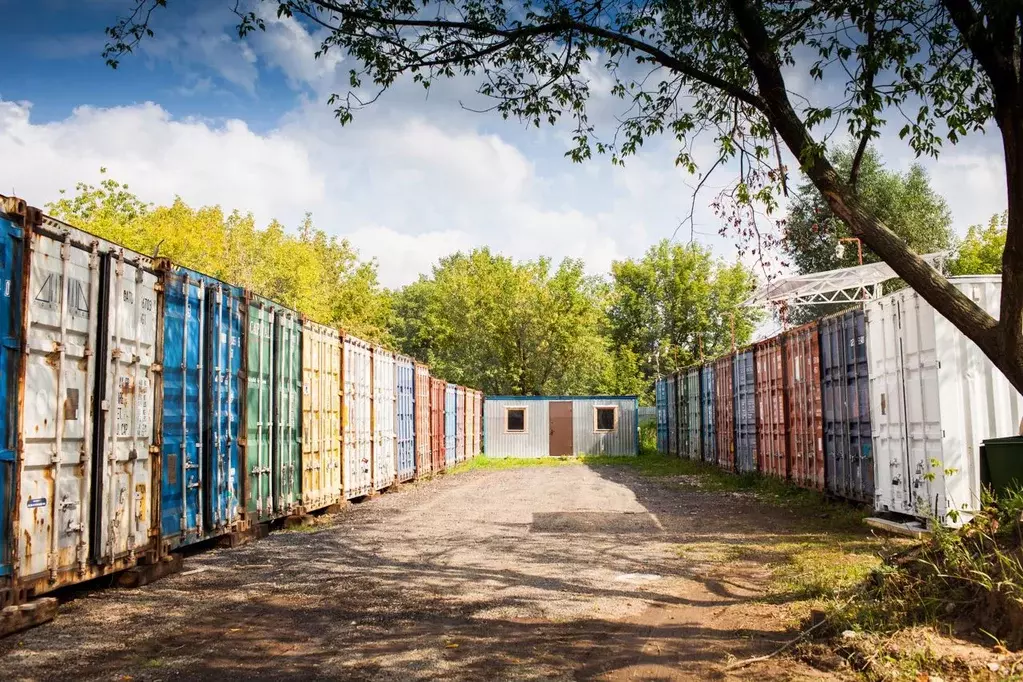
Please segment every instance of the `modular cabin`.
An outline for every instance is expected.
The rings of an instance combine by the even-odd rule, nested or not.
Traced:
[[[638,454],[638,400],[636,396],[486,396],[484,403],[484,452],[490,457],[535,457],[589,455],[631,456]]]

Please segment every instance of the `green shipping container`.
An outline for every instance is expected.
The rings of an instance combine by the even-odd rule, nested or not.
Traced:
[[[302,332],[301,319],[297,313],[250,293],[247,297],[246,367],[245,372],[247,381],[245,419],[245,512],[255,522],[286,516],[298,510],[301,500],[301,345]]]

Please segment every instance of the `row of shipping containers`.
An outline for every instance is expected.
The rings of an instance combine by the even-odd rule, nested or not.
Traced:
[[[664,453],[705,461],[735,473],[761,473],[848,500],[872,505],[876,511],[955,526],[965,522],[979,507],[981,497],[979,447],[984,439],[1016,434],[1021,427],[1023,399],[978,348],[911,289],[907,288],[780,334],[720,358],[656,379],[657,448]],[[998,316],[1000,277],[976,276],[950,279],[955,286],[993,316]]]
[[[429,474],[479,453],[482,393],[433,378],[424,364],[310,320],[281,305],[204,274],[134,252],[49,217],[18,199],[4,197],[0,223],[0,395],[5,411],[0,423],[0,606],[21,602],[54,589],[160,560],[175,549],[288,516],[304,514]]]

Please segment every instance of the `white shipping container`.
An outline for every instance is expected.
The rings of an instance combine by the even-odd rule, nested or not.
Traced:
[[[395,361],[393,353],[377,346],[373,351],[373,487],[377,490],[381,490],[393,484],[396,478],[396,466],[395,393],[396,378]]]
[[[22,450],[18,462],[19,494],[16,563],[19,580],[37,593],[130,566],[150,544],[151,494],[150,449],[153,445],[155,401],[153,387],[157,322],[157,280],[149,259],[47,218],[42,229],[31,232],[29,277],[26,286],[24,406],[20,427]],[[104,380],[98,385],[97,371]]]
[[[343,372],[344,390],[343,413],[343,438],[344,442],[343,487],[345,500],[369,494],[373,490],[372,461],[372,409],[371,352],[369,344],[349,335],[344,335]]]
[[[914,291],[908,288],[866,304],[867,353],[869,364],[870,401],[875,468],[875,510],[901,513],[955,527],[968,521],[980,505],[979,447],[984,439],[1017,434],[1023,410],[1023,399],[979,349]],[[998,276],[950,278],[954,285],[990,314],[997,318],[1001,284]]]

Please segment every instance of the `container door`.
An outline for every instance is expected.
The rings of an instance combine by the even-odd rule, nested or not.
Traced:
[[[32,237],[28,296],[25,383],[21,433],[24,454],[19,463],[19,525],[16,531],[18,574],[21,579],[48,574],[51,581],[57,581],[60,572],[75,568],[84,571],[89,551],[91,480],[88,463],[92,461],[92,421],[95,381],[96,329],[94,313],[99,307],[99,255],[74,246],[67,237],[63,242],[35,233]]]
[[[702,430],[702,453],[704,461],[717,464],[716,444],[715,442],[716,424],[714,398],[716,387],[716,379],[713,366],[704,366],[702,372],[703,381],[701,388]]]
[[[554,456],[574,456],[573,423],[573,405],[571,401],[551,401],[549,405],[549,455]]]
[[[143,549],[149,544],[151,463],[150,448],[154,440],[153,365],[155,361],[157,296],[155,275],[125,260],[122,254],[106,254],[102,259],[100,277],[101,281],[98,355],[102,360],[97,386],[99,411],[95,429],[92,498],[93,512],[92,556],[97,563],[111,563],[116,559]]]
[[[455,390],[454,386],[449,384],[445,388],[445,409],[444,413],[445,429],[445,462],[446,466],[452,466],[456,461],[456,403]]]
[[[206,484],[205,494],[200,488],[200,497],[203,501],[204,527],[208,532],[224,532],[237,520],[238,500],[238,448],[237,429],[240,422],[240,400],[238,378],[241,367],[241,312],[238,298],[224,285],[217,283],[207,286],[207,402],[210,412],[202,418],[209,422],[205,444],[204,472]]]
[[[320,428],[323,421],[320,415],[322,397],[318,388],[322,382],[319,375],[323,364],[321,357],[324,351],[322,335],[316,327],[306,324],[304,328],[302,403],[303,420],[302,439],[303,446],[302,453],[303,479],[302,486],[303,505],[308,509],[317,509],[323,505],[326,494],[323,476],[322,438]]]
[[[248,305],[248,334],[246,348],[247,383],[246,392],[246,441],[245,454],[247,474],[246,511],[258,519],[270,518],[273,514],[272,464],[273,444],[271,437],[271,416],[274,405],[272,386],[273,347],[272,343],[273,311],[261,301]]]
[[[11,573],[10,528],[13,501],[15,452],[17,445],[17,397],[18,385],[22,290],[21,285],[23,254],[23,231],[5,219],[0,218],[0,405],[4,411],[0,419],[0,577]]]
[[[416,472],[415,461],[415,447],[414,366],[406,360],[397,361],[395,386],[396,392],[396,404],[397,464],[397,476],[400,481],[406,481],[414,477]]]
[[[278,515],[289,514],[301,501],[301,409],[300,398],[302,387],[301,348],[301,322],[291,311],[277,310],[274,319],[274,358],[274,412],[275,435],[273,449],[275,457],[273,468],[276,478],[272,484],[277,496],[275,510]]]
[[[200,533],[202,522],[200,478],[201,465],[200,460],[206,393],[203,389],[203,330],[204,287],[187,273],[167,273],[164,278],[163,407],[161,502],[161,532],[165,538],[172,538],[171,545],[176,546],[185,541],[186,536]]]
[[[864,315],[862,311],[854,311],[843,318],[845,350],[845,368],[849,427],[850,497],[863,502],[872,501],[874,492],[874,470],[869,401],[869,376],[866,346]]]

